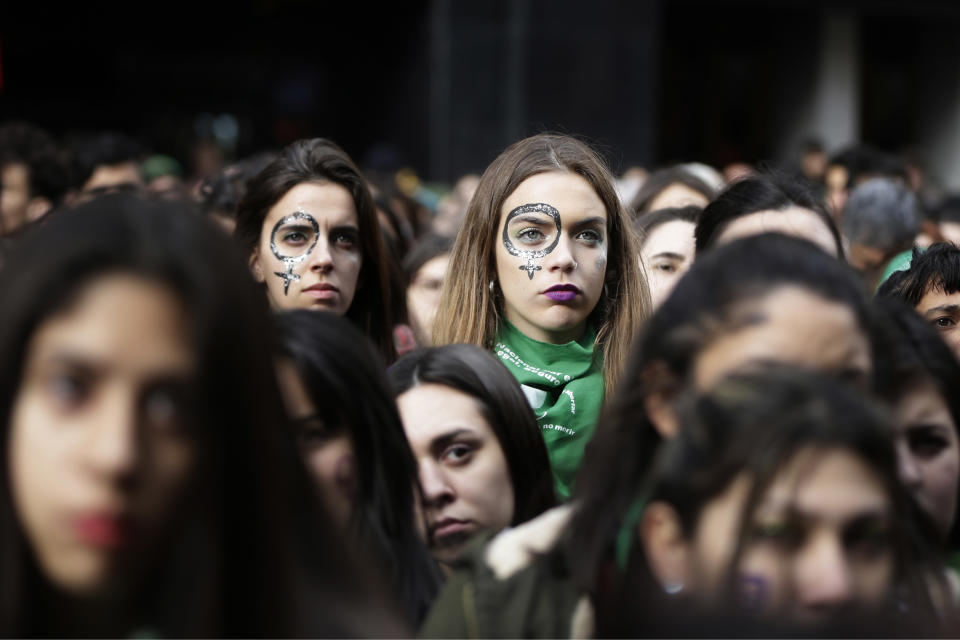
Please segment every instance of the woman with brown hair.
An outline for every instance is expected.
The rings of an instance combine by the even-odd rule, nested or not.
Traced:
[[[492,350],[520,382],[537,417],[549,451],[559,497],[567,498],[586,444],[592,434],[606,394],[614,390],[627,358],[631,340],[651,307],[646,281],[639,264],[636,238],[603,161],[587,145],[567,135],[541,134],[513,144],[494,161],[483,174],[455,242],[434,328],[434,343],[473,343]]]
[[[278,157],[250,181],[238,208],[235,236],[247,256],[255,279],[263,284],[273,309],[289,310],[301,308],[329,311],[349,319],[371,339],[388,363],[395,359],[387,261],[374,204],[368,185],[349,156],[332,141],[318,138],[297,141],[285,148]]]

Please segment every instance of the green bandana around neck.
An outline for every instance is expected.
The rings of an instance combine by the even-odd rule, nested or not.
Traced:
[[[571,496],[573,483],[587,444],[593,434],[603,403],[605,388],[601,356],[593,350],[597,332],[589,326],[580,340],[558,345],[537,341],[526,336],[504,319],[499,325],[493,351],[519,382],[535,414],[547,447],[558,497],[565,501]]]

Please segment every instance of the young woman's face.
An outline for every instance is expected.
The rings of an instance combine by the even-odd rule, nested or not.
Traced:
[[[407,304],[411,325],[418,334],[418,339],[422,340],[424,344],[429,344],[433,325],[439,304],[440,296],[450,257],[449,252],[435,257],[423,264],[414,277],[407,290]]]
[[[729,243],[736,239],[771,232],[776,232],[804,239],[816,245],[832,256],[839,257],[836,240],[827,224],[814,211],[801,207],[793,206],[783,210],[768,210],[751,213],[731,221],[716,240],[717,245]]]
[[[960,477],[960,446],[957,435],[957,427],[942,395],[931,379],[920,380],[894,403],[896,423],[895,445],[897,450],[899,475],[918,503],[934,519],[944,537],[948,534],[955,518]]]
[[[341,528],[346,528],[354,511],[358,481],[355,455],[352,441],[347,430],[332,431],[322,421],[293,363],[287,359],[277,362],[277,375],[287,414],[294,427],[298,446],[329,513]]]
[[[144,560],[150,558],[153,544],[172,519],[173,506],[186,483],[195,455],[188,401],[197,366],[184,307],[166,286],[130,275],[116,274],[99,277],[83,288],[74,302],[39,325],[27,345],[22,381],[12,406],[8,461],[16,514],[41,569],[54,585],[79,597],[122,591],[135,579]]]
[[[255,279],[265,283],[271,305],[276,309],[312,309],[329,311],[342,316],[347,312],[354,298],[362,263],[362,251],[357,210],[350,192],[339,184],[327,182],[305,182],[297,185],[288,191],[268,212],[263,225],[259,244],[251,257],[251,266]]]
[[[603,293],[609,239],[607,235],[607,212],[603,203],[591,185],[581,176],[565,171],[553,171],[532,176],[523,181],[506,200],[501,210],[495,253],[497,278],[503,297],[503,308],[506,318],[528,337],[544,342],[563,343],[577,339],[583,334],[587,319]]]
[[[733,572],[734,586],[743,606],[802,622],[815,622],[848,609],[879,607],[890,597],[896,569],[892,537],[893,519],[892,504],[880,478],[859,456],[847,450],[805,449],[795,456],[776,476],[743,526],[744,548]],[[690,590],[709,601],[720,601],[728,595],[730,570],[741,529],[741,517],[751,486],[750,478],[742,475],[702,510],[696,530],[689,540]]]
[[[448,563],[457,558],[472,535],[485,530],[497,530],[509,525],[513,519],[515,496],[505,455],[493,430],[481,413],[477,400],[465,393],[440,384],[425,384],[412,388],[398,397],[398,405],[406,434],[418,464],[424,499],[423,506],[427,543],[436,559]]]
[[[759,300],[744,302],[738,317],[730,320],[740,328],[723,332],[709,343],[696,357],[693,369],[695,387],[706,390],[726,375],[740,369],[771,362],[793,364],[810,369],[830,372],[861,385],[867,385],[872,368],[872,360],[869,342],[854,313],[848,306],[821,297],[798,286],[784,286],[774,290]]]
[[[644,242],[641,249],[641,261],[648,278],[654,308],[658,307],[667,298],[681,276],[689,269],[695,255],[694,223],[682,220],[671,220],[655,227]]]

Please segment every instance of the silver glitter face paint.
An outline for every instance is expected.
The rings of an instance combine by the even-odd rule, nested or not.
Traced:
[[[277,222],[271,233],[270,248],[273,255],[283,263],[285,268],[285,272],[274,272],[274,275],[281,277],[284,281],[284,292],[287,296],[290,281],[300,281],[300,275],[293,273],[294,266],[307,258],[316,246],[319,236],[319,226],[317,222],[311,215],[300,210],[290,215],[286,216]],[[313,240],[304,252],[296,256],[283,255],[277,245],[277,232],[285,225],[299,220],[305,220],[310,224],[313,230]]]
[[[551,205],[543,203],[535,203],[522,205],[512,210],[508,215],[504,223],[502,235],[503,245],[510,255],[526,260],[526,264],[518,266],[520,270],[526,270],[528,277],[532,280],[534,276],[534,272],[542,270],[541,266],[535,264],[533,260],[540,260],[555,249],[559,242],[562,227],[559,211]],[[509,236],[508,230],[510,221],[518,215],[537,213],[549,215],[554,221],[557,233],[552,243],[546,248],[531,251],[518,249],[513,243]]]

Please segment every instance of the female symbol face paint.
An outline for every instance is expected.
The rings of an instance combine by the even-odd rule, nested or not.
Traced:
[[[502,310],[507,320],[527,336],[543,342],[562,343],[577,339],[584,333],[587,319],[601,297],[606,273],[607,237],[607,210],[593,187],[582,176],[566,171],[552,171],[531,176],[522,182],[506,199],[501,209],[499,231],[502,241],[495,249],[497,278],[503,295]]]
[[[308,257],[316,245],[319,234],[319,225],[313,217],[301,210],[279,220],[274,227],[271,234],[270,247],[272,254],[285,265],[285,272],[273,272],[284,280],[284,294],[288,293],[290,281],[300,281],[300,275],[291,272],[294,266]]]
[[[512,210],[509,214],[503,228],[502,238],[505,249],[512,255],[526,260],[526,264],[518,266],[520,270],[526,270],[529,279],[533,279],[535,271],[540,271],[542,267],[534,264],[534,259],[541,259],[551,252],[558,244],[562,227],[560,215],[556,208],[548,204],[542,203],[520,205]],[[537,230],[527,229],[521,231],[519,237],[522,245],[530,248],[518,249],[511,240],[511,223],[519,216],[528,216],[532,214],[548,214],[553,220],[556,228],[555,233],[543,234],[542,221],[535,216],[522,218],[512,226],[521,226],[525,223],[532,223],[541,226]]]
[[[267,296],[275,309],[321,309],[344,315],[350,307],[357,288],[362,262],[362,251],[357,213],[351,193],[338,183],[300,183],[288,191],[268,212],[263,224],[260,242],[251,257],[251,266],[256,278],[265,283]]]

